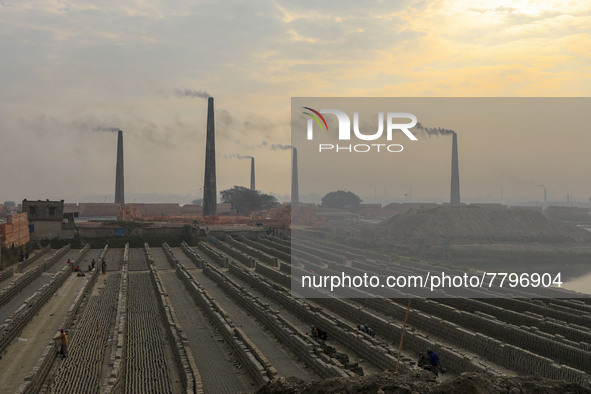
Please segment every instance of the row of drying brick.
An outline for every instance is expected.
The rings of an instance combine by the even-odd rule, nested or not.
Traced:
[[[26,286],[36,278],[40,276],[45,270],[51,267],[65,254],[70,250],[70,245],[67,245],[57,251],[51,256],[45,259],[39,266],[27,271],[16,279],[14,280],[0,292],[0,307],[7,303]]]
[[[520,347],[540,355],[591,373],[591,354],[588,343],[576,343],[565,338],[541,331],[536,327],[518,326],[498,320],[492,316],[478,312],[474,313],[461,310],[429,300],[417,299],[416,304],[424,313],[440,317],[463,327]]]
[[[362,323],[366,323],[383,337],[392,341],[398,341],[402,332],[401,324],[391,323],[367,311],[368,308],[356,307],[342,300],[332,298],[320,299],[315,300],[324,305],[329,309],[354,322]],[[435,343],[426,337],[407,331],[405,340],[408,348],[417,353],[423,353],[428,347],[436,348],[447,361],[447,367],[455,371],[463,371],[484,372],[488,371],[485,367],[474,363],[467,357],[447,348],[438,348]],[[274,270],[261,266],[257,266],[256,271],[275,282],[287,287],[286,283],[290,283],[290,278],[286,275]]]
[[[454,322],[463,327],[519,347],[534,353],[585,371],[591,371],[591,352],[579,348],[580,344],[561,338],[546,335],[538,330],[534,332],[490,318],[490,316],[463,311],[434,302],[422,302],[418,298],[418,307],[423,309],[425,313],[438,317],[444,322]],[[339,271],[329,270],[329,274],[337,274],[341,271],[351,275],[360,275],[368,273],[355,268],[341,266]],[[365,296],[360,291],[360,297]],[[415,316],[411,314],[411,319]],[[515,363],[515,367],[520,366]]]
[[[242,272],[242,277],[266,295],[273,298],[292,313],[302,320],[311,322],[327,331],[339,342],[348,347],[354,352],[380,369],[392,368],[396,365],[397,353],[391,350],[378,341],[363,333],[352,328],[347,328],[348,324],[333,316],[328,317],[322,309],[315,309],[303,301],[293,299],[286,290],[270,285],[262,278],[251,273]],[[267,277],[282,275],[284,280],[286,275],[267,267],[257,265],[256,271]],[[230,265],[230,273],[240,273],[240,267]],[[402,370],[410,368],[410,360],[404,360]]]
[[[256,260],[251,256],[233,247],[226,243],[221,241],[217,241],[213,246],[242,264],[247,267],[252,268],[256,265]]]
[[[390,256],[380,253],[374,252],[369,250],[361,249],[342,244],[338,244],[338,249],[335,244],[329,244],[326,250],[333,250],[340,254],[344,254],[352,260],[356,260],[359,256],[363,256],[360,260],[372,260],[378,262],[389,264],[391,260]],[[301,237],[302,241],[318,246],[326,246],[326,242],[315,239],[309,239],[306,237]],[[349,255],[346,253],[350,253]]]
[[[227,267],[228,265],[228,258],[227,258],[215,250],[205,243],[203,242],[199,242],[197,246],[200,251],[201,251],[220,266],[221,267]]]
[[[55,341],[50,340],[44,350],[42,355],[35,365],[32,371],[25,377],[25,381],[18,389],[17,394],[30,394],[40,392],[42,386],[53,364],[57,354],[57,350],[60,344]],[[82,289],[79,291],[60,326],[68,329],[73,323],[78,314],[83,313],[83,301],[88,299],[88,295],[96,281],[98,270],[94,270],[90,275],[89,279]],[[108,245],[106,245],[101,254],[101,258],[107,253]],[[62,271],[66,270],[69,271],[68,267],[64,267]]]
[[[204,262],[203,258],[192,249],[191,249],[187,243],[183,241],[181,244],[181,248],[183,252],[196,266],[196,267],[200,269],[203,268],[203,264]]]
[[[173,308],[170,302],[154,263],[150,260],[150,272],[157,295],[159,309],[161,314],[164,318],[165,326],[168,335],[172,340],[172,346],[176,364],[181,376],[183,387],[186,393],[203,393],[203,387],[200,374],[198,370],[191,350],[186,337],[179,324]],[[175,258],[166,242],[162,248],[169,261],[174,260]],[[149,249],[148,244],[145,244],[145,250]]]
[[[1,271],[0,274],[0,282],[1,282],[13,276],[14,272],[14,270],[11,266],[11,268],[7,268]]]
[[[409,322],[412,326],[433,334],[471,350],[491,361],[509,368],[515,371],[526,374],[538,374],[545,377],[583,383],[589,379],[589,375],[584,372],[565,365],[560,365],[548,358],[483,334],[465,329],[451,322],[454,321],[451,315],[446,318],[440,318],[415,311],[409,315]],[[356,300],[364,306],[358,309],[358,313],[363,313],[363,309],[369,306],[375,311],[385,311],[400,319],[404,309],[400,304],[395,308],[385,306],[384,303],[390,300],[365,298]],[[377,330],[391,333],[389,325],[381,325]],[[428,342],[422,345],[422,349],[429,347],[437,349],[436,345]],[[448,360],[449,358],[442,349],[438,349],[442,358]],[[449,366],[457,371],[465,371],[465,369]]]
[[[125,383],[123,393],[143,393],[147,392],[162,393],[173,393],[173,387],[165,347],[165,338],[160,326],[161,317],[158,309],[155,305],[156,301],[151,277],[149,273],[141,272],[128,275],[128,287],[127,338],[125,372]]]
[[[273,267],[278,267],[278,259],[270,255],[243,242],[236,241],[231,235],[226,234],[225,242],[244,253],[251,256],[257,260],[266,264]]]
[[[238,337],[243,335],[234,326],[228,316],[212,297],[197,283],[189,271],[177,259],[177,264],[176,269],[177,275],[185,285],[194,301],[206,314],[211,320],[231,347],[241,362],[255,382],[260,385],[264,384],[273,378],[269,374],[264,365],[264,360],[257,359],[261,352],[250,350],[255,347],[250,342],[248,345]]]
[[[291,241],[284,241],[276,237],[269,237],[271,236],[261,237],[260,236],[255,238],[257,242],[265,245],[273,249],[284,253],[291,256]]]
[[[302,253],[303,253],[307,256],[311,255],[319,261],[325,260],[330,262],[342,264],[346,264],[346,257],[342,254],[337,254],[333,252],[326,251],[324,248],[320,248],[316,246],[312,246],[295,239],[292,239],[292,256],[295,257]]]
[[[280,250],[268,244],[263,243],[261,237],[249,238],[244,236],[240,235],[236,238],[240,241],[254,248],[262,251],[271,256],[275,257],[284,262],[290,262],[291,258],[290,254]]]
[[[273,310],[256,298],[252,296],[249,292],[232,281],[218,270],[207,263],[204,267],[204,273],[213,280],[242,307],[251,314],[260,322],[269,329],[278,340],[297,355],[298,359],[302,361],[320,376],[325,378],[349,376],[352,374],[346,372],[343,365],[337,360],[332,358],[323,352],[321,348],[316,345],[311,338],[303,335],[277,312]],[[233,263],[230,269],[234,274],[242,269]],[[238,274],[243,277],[248,274],[242,271]]]
[[[100,369],[104,359],[110,333],[109,328],[115,314],[120,282],[120,274],[113,274],[105,278],[105,285],[97,294],[90,297],[84,311],[78,320],[74,330],[69,333],[69,356],[62,361],[49,388],[49,392],[90,392],[98,390],[102,385]]]
[[[4,353],[11,342],[21,331],[26,325],[69,276],[69,270],[65,267],[61,271],[54,275],[50,281],[44,285],[26,300],[0,327],[0,354]],[[40,265],[28,273],[20,277],[19,280],[13,282],[14,286],[11,287],[11,291],[4,294],[13,296],[34,279],[40,275],[43,270],[44,266]],[[84,248],[79,252],[79,256],[85,254],[89,248]],[[25,279],[21,280],[23,276]]]
[[[33,255],[33,256],[17,264],[17,272],[22,272],[28,267],[48,252],[49,252],[51,248],[51,247],[50,243]]]
[[[63,392],[67,390],[74,392],[87,392],[97,390],[102,386],[101,367],[106,354],[106,350],[111,334],[110,328],[117,311],[116,307],[120,294],[121,275],[117,273],[107,276],[104,281],[104,287],[100,288],[98,294],[89,296],[83,312],[79,316],[76,322],[75,329],[69,334],[69,356],[61,363],[49,388],[49,392]],[[92,281],[97,281],[98,271],[97,266],[91,274]]]
[[[346,259],[354,261],[364,261],[368,259],[378,257],[380,260],[389,261],[388,256],[379,254],[368,255],[366,251],[357,250],[359,251],[354,252],[350,250],[346,250],[340,246],[336,247],[338,245],[332,244],[328,244],[322,241],[305,239],[298,239],[299,242],[316,248],[320,247],[329,252],[336,254],[345,256]]]
[[[495,340],[489,336],[493,335],[502,344],[513,344],[525,352],[534,354],[539,359],[537,364],[540,369],[552,374],[556,374],[556,368],[547,368],[556,360],[567,364],[571,367],[578,368],[583,375],[575,379],[586,380],[584,371],[588,371],[591,367],[591,353],[583,349],[577,348],[575,343],[558,342],[553,338],[548,338],[529,331],[494,320],[483,316],[461,311],[451,308],[447,310],[443,308],[437,309],[431,308],[426,313],[434,315],[443,315],[439,317],[416,313],[410,315],[411,323],[427,332],[438,333],[443,325],[449,327],[450,333],[446,338],[455,338],[455,343],[462,343],[476,352],[481,353],[482,347],[466,340],[465,336],[466,330],[460,329],[457,325],[449,322],[453,321],[478,333],[483,333],[493,344]],[[491,360],[514,370],[525,373],[534,372],[525,368],[524,364],[514,358],[506,357],[504,352],[509,352],[506,347],[494,346],[494,351],[484,354]],[[341,270],[350,275],[360,275],[366,272],[355,268],[339,266]],[[361,301],[381,304],[374,309],[382,311],[387,300],[373,298],[368,301]],[[397,318],[401,319],[404,315],[404,308],[399,306]],[[564,369],[564,375],[573,376],[573,372],[569,369]],[[430,303],[419,303],[419,307],[434,304],[431,300]],[[333,265],[329,264],[333,270],[327,270],[335,274]],[[416,318],[421,321],[413,322]],[[424,316],[423,320],[417,317]],[[364,297],[361,292],[359,297]]]
[[[111,345],[111,350],[108,365],[112,368],[109,375],[103,379],[102,386],[102,392],[105,393],[117,392],[121,386],[123,377],[121,371],[124,365],[124,353],[126,344],[127,328],[127,299],[128,277],[128,269],[130,258],[130,254],[129,243],[126,243],[123,255],[123,260],[121,266],[121,272],[115,319],[115,326],[113,332],[113,339]]]
[[[517,325],[534,326],[551,333],[557,333],[576,342],[588,342],[591,335],[591,320],[588,314],[577,311],[568,312],[563,309],[552,308],[552,303],[546,304],[540,300],[497,298],[485,298],[479,297],[479,299],[465,298],[440,298],[439,302],[472,312],[477,310],[496,317],[501,320]],[[366,272],[374,272],[381,269],[383,271],[384,267],[376,264],[353,262],[353,266],[349,271],[354,274],[358,274]],[[401,274],[416,274],[416,272],[397,264],[395,269]],[[411,297],[410,295],[400,292],[400,297]],[[553,302],[565,302],[569,300],[553,300]]]
[[[591,337],[589,331],[566,325],[559,322],[548,322],[543,320],[543,316],[533,316],[527,308],[536,304],[519,300],[487,300],[491,303],[505,303],[509,302],[511,307],[522,306],[520,313],[510,309],[504,309],[478,300],[453,298],[451,299],[440,299],[439,302],[417,300],[417,306],[426,313],[441,317],[449,321],[454,321],[462,326],[485,334],[553,359],[588,372],[591,367],[591,348],[589,344]],[[367,272],[367,270],[360,271],[356,268],[340,267],[345,273],[354,275]],[[503,321],[497,320],[496,316],[502,316]],[[467,311],[455,309],[459,306]],[[539,328],[546,328],[549,332],[544,331]],[[454,305],[453,309],[445,304]],[[555,335],[557,329],[561,335]],[[485,313],[475,313],[479,311]]]

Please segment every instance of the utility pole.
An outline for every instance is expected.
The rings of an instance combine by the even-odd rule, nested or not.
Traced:
[[[401,355],[405,333],[408,317],[411,304],[411,299],[409,298],[404,321],[402,330],[400,343],[398,351],[398,355],[395,373],[398,374]]]

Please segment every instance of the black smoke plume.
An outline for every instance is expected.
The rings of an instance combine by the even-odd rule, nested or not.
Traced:
[[[427,128],[423,127],[421,123],[417,121],[416,127],[420,130],[426,133],[430,136],[447,135],[452,135],[456,134],[456,132],[452,130],[438,127],[436,128]]]
[[[173,91],[177,97],[182,97],[201,98],[206,99],[210,97],[212,96],[207,92],[202,90],[198,90],[183,88],[184,89],[177,88]]]

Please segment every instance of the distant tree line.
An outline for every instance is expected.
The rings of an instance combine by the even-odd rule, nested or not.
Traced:
[[[256,211],[269,209],[275,207],[278,203],[277,199],[273,196],[261,192],[257,190],[252,190],[242,186],[235,186],[230,189],[223,190],[220,192],[223,203],[231,203],[232,208],[236,210],[237,215],[247,216]]]

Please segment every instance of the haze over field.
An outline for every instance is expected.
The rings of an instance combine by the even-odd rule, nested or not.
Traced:
[[[249,185],[250,163],[237,157],[255,156],[257,189],[290,199],[290,150],[278,148],[290,144],[290,101],[292,96],[404,97],[441,96],[589,96],[591,92],[591,6],[583,1],[547,2],[513,1],[499,7],[498,2],[437,1],[367,2],[289,2],[283,1],[231,2],[151,1],[118,2],[1,0],[0,5],[0,171],[0,200],[45,199],[112,201],[114,186],[116,134],[97,132],[98,127],[124,130],[126,201],[145,201],[151,193],[201,197],[204,171],[206,96],[214,96],[216,105],[218,191],[237,185]],[[591,194],[587,148],[591,139],[578,125],[566,122],[564,128],[538,139],[531,128],[519,137],[498,128],[493,140],[471,129],[459,132],[461,198],[466,201],[543,201],[541,185],[548,187],[548,199],[564,201],[571,191],[575,201],[586,201]],[[397,201],[443,201],[449,198],[449,140],[444,137],[432,137],[425,143],[436,155],[412,170],[417,176],[398,175],[390,188],[378,188],[364,178],[349,188],[369,202],[374,195]],[[421,123],[426,127],[450,127],[454,125]]]

